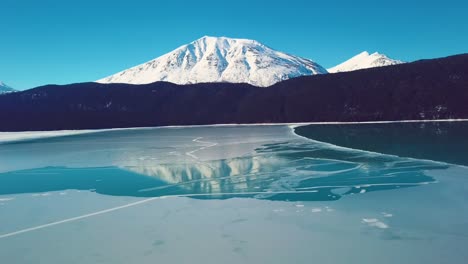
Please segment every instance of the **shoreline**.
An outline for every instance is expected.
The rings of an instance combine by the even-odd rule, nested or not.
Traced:
[[[380,124],[403,123],[423,123],[446,122],[468,122],[468,119],[435,119],[431,120],[404,120],[382,121],[338,122],[334,121],[328,122],[302,122],[280,123],[255,123],[233,124],[221,124],[199,125],[183,125],[165,126],[143,127],[112,128],[94,129],[47,130],[39,131],[0,131],[0,144],[4,143],[38,139],[87,134],[104,132],[134,130],[142,130],[171,128],[180,129],[178,128],[219,127],[255,126],[288,126],[293,129],[297,127],[309,125],[343,125],[366,124]]]
[[[138,127],[123,127],[109,128],[87,129],[76,129],[54,130],[37,130],[15,131],[0,131],[0,134],[5,133],[47,132],[64,131],[103,131],[126,130],[146,129],[165,128],[181,128],[204,127],[218,127],[241,126],[280,126],[284,125],[291,126],[318,125],[336,125],[359,124],[377,124],[400,123],[420,123],[443,122],[468,122],[468,118],[463,119],[442,119],[420,120],[400,120],[378,121],[338,121],[304,122],[296,122],[274,123],[234,123],[216,124],[194,125],[176,125],[160,126]]]

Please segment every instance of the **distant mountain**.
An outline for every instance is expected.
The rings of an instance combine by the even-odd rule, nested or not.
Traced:
[[[0,94],[5,93],[6,93],[12,92],[17,91],[4,83],[0,81]]]
[[[300,76],[328,73],[323,67],[313,61],[274,50],[254,40],[242,39],[235,39],[223,37],[210,37],[206,36],[150,61],[99,80],[96,82],[103,83],[115,83],[146,84],[158,81],[165,81],[177,84],[187,84],[213,82],[246,83],[262,87],[269,86],[280,81]]]
[[[468,118],[468,54],[464,54],[445,58],[426,60],[359,71],[298,77],[278,83],[266,89],[246,84],[220,83],[206,83],[187,85],[178,85],[166,82],[159,82],[138,86],[127,84],[113,84],[85,83],[65,85],[50,85],[0,96],[0,131],[46,130],[181,125],[241,123],[264,123],[346,121],[365,121]]]
[[[362,69],[378,67],[393,65],[404,63],[404,62],[398,60],[390,59],[385,55],[377,52],[370,54],[366,51],[365,51],[334,67],[327,69],[328,73],[345,72],[352,71]]]

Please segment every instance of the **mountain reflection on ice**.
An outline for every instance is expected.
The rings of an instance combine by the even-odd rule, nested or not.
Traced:
[[[112,166],[84,168],[80,167],[57,166],[18,170],[0,173],[0,195],[8,194],[45,192],[69,189],[91,190],[101,194],[120,196],[153,197],[172,195],[185,196],[201,199],[223,199],[235,197],[247,197],[272,200],[309,201],[338,200],[345,195],[417,186],[436,182],[433,178],[424,173],[428,170],[448,168],[442,164],[337,147],[324,143],[294,137],[285,141],[261,144],[249,153],[235,157],[220,159],[199,159],[195,156],[187,159],[180,159],[165,163],[149,158],[132,158],[135,162]],[[217,152],[215,144],[210,144],[211,149],[201,147],[197,154]],[[207,137],[206,141],[223,143],[219,139]],[[223,145],[223,152],[229,152],[229,146]]]
[[[398,157],[341,148],[334,148],[328,145],[317,142],[288,142],[276,144],[269,144],[257,149],[254,156],[242,157],[223,160],[196,163],[152,165],[148,163],[143,163],[139,166],[126,168],[127,170],[152,177],[168,184],[140,190],[141,193],[152,193],[157,196],[161,192],[165,194],[191,194],[195,197],[204,198],[226,198],[238,196],[277,200],[337,200],[343,195],[415,186],[436,182],[433,178],[424,174],[425,170],[448,168],[447,166],[431,162],[398,158]]]

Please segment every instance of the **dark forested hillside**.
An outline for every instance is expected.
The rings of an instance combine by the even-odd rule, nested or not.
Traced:
[[[267,88],[260,88],[245,84],[214,83],[183,85],[160,82],[144,85],[84,83],[65,85],[50,85],[16,93],[0,95],[0,131],[43,130],[97,128],[234,123],[310,122],[315,121],[361,121],[423,119],[468,118],[468,53],[445,58],[419,61],[405,64],[341,73],[310,76],[287,80]]]

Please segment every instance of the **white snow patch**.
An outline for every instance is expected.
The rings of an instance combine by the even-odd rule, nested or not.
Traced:
[[[382,212],[383,217],[389,218],[394,216],[392,215],[394,214],[384,212]]]
[[[375,227],[381,229],[386,229],[390,227],[386,224],[382,222],[375,218],[363,218],[362,221],[362,223],[366,224],[371,227]]]
[[[101,130],[59,130],[61,131],[42,131],[20,132],[0,132],[0,143],[15,141],[20,141],[47,138],[65,136],[75,135],[96,132]]]
[[[311,211],[313,213],[317,213],[322,212],[322,209],[320,208],[312,208]]]
[[[41,197],[49,196],[52,194],[48,192],[45,193],[35,193],[31,195],[34,197],[40,197],[43,196]]]

